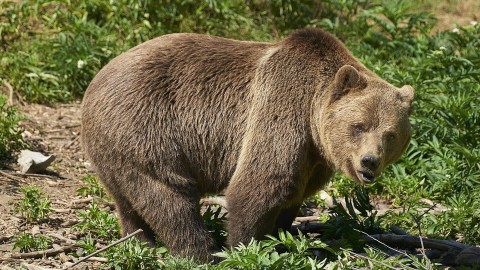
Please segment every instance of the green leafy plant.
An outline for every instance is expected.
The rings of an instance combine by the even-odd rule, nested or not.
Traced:
[[[21,130],[18,126],[19,121],[23,118],[19,115],[15,106],[9,106],[7,103],[8,99],[6,95],[0,94],[0,157],[4,157],[8,155],[11,150],[23,144],[21,134]],[[0,83],[2,81],[0,76]]]
[[[14,247],[12,248],[16,249],[18,248],[20,252],[28,252],[47,249],[51,247],[52,241],[52,239],[43,235],[39,234],[34,235],[27,233],[22,233],[19,237],[15,238]]]
[[[95,244],[95,240],[92,236],[91,234],[87,234],[87,235],[78,241],[77,242],[78,245],[83,249],[83,253],[85,254],[89,254],[95,252],[96,250]]]
[[[321,249],[329,252],[333,252],[326,244],[318,240],[313,240],[309,239],[300,233],[298,238],[287,232],[280,231],[278,239],[269,235],[269,240],[259,241],[252,240],[247,246],[242,244],[230,250],[226,250],[216,255],[224,259],[218,266],[222,269],[323,269],[325,262],[324,260],[320,261],[312,257],[311,249]],[[288,250],[282,254],[277,251],[278,248]]]
[[[108,261],[107,265],[112,269],[132,270],[141,269],[159,269],[160,267],[159,259],[157,250],[154,248],[149,248],[146,243],[138,241],[136,238],[132,238],[124,242],[107,250],[104,254]]]
[[[93,202],[92,201],[86,210],[79,211],[79,214],[82,219],[78,224],[74,225],[75,229],[83,233],[87,233],[98,238],[105,240],[112,240],[120,236],[120,229],[118,221],[116,217],[107,210],[100,208],[97,203]]]
[[[226,243],[227,233],[224,227],[226,220],[226,213],[222,213],[222,207],[219,207],[214,210],[214,207],[208,206],[202,216],[206,226],[209,231],[213,236],[217,245],[222,246]]]
[[[16,205],[14,211],[19,213],[29,222],[36,221],[38,222],[48,218],[48,214],[52,211],[51,207],[51,203],[48,197],[44,197],[44,193],[37,187],[31,185],[20,188],[20,190],[24,196]]]
[[[345,249],[339,253],[338,260],[328,264],[326,269],[385,269],[422,269],[427,270],[441,269],[438,264],[432,263],[427,257],[421,257],[411,256],[407,254],[399,254],[395,256],[392,256],[377,248],[371,247],[367,247],[363,250],[362,254],[353,252]]]
[[[97,178],[97,177],[91,175],[87,175],[82,178],[82,181],[87,185],[78,189],[77,190],[77,194],[81,195],[82,196],[97,196],[101,198],[103,198],[106,196],[106,192],[104,188],[99,182]]]
[[[362,246],[359,231],[370,234],[381,233],[383,230],[380,225],[382,221],[377,217],[373,207],[370,203],[369,193],[363,186],[357,186],[350,196],[345,197],[345,207],[334,198],[334,208],[330,209],[330,219],[325,223],[328,228],[325,232],[324,238],[344,239],[354,247]]]

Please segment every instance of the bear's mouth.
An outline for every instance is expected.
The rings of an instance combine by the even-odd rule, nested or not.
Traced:
[[[375,181],[375,175],[374,177],[373,173],[366,171],[357,171],[357,174],[358,178],[362,180],[363,182],[370,183]]]

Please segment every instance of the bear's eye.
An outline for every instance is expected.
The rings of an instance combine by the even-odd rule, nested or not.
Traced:
[[[366,131],[364,124],[358,123],[359,124],[354,124],[352,127],[355,135],[358,135]]]
[[[395,139],[396,138],[396,134],[392,132],[388,132],[387,134],[386,132],[386,136],[385,134],[387,140],[391,141]]]

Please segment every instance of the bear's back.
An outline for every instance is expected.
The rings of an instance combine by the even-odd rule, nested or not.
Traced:
[[[251,98],[250,85],[254,77],[258,59],[262,56],[264,50],[273,45],[262,43],[237,41],[194,34],[173,34],[160,37],[144,43],[115,58],[99,72],[90,85],[85,95],[83,105],[83,134],[85,150],[95,164],[116,163],[110,159],[118,155],[135,162],[139,166],[151,166],[158,163],[159,158],[186,164],[195,164],[195,168],[188,169],[197,180],[210,179],[209,183],[214,183],[223,187],[233,173],[245,128],[247,114]],[[111,153],[107,156],[97,149],[111,149]],[[205,191],[220,188],[204,186]]]

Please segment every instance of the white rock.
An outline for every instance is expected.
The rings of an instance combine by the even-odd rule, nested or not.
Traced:
[[[49,165],[55,160],[55,156],[51,155],[50,156],[46,156],[38,152],[34,152],[29,150],[22,150],[17,161],[21,168],[21,173],[37,173],[44,172]]]

